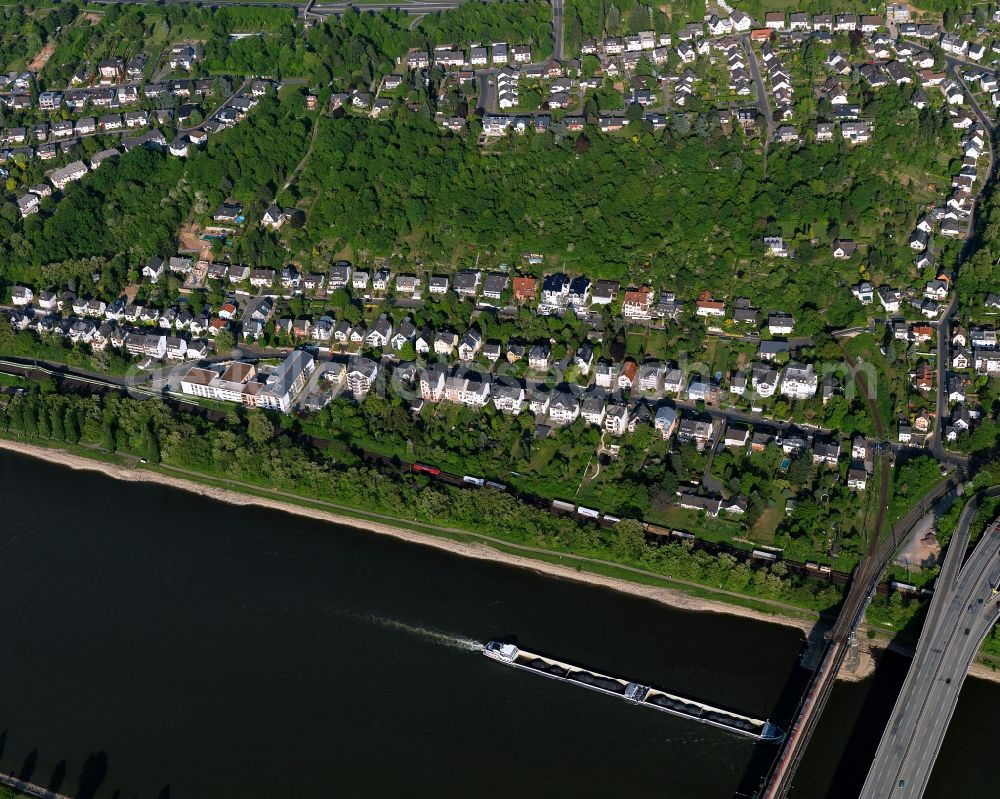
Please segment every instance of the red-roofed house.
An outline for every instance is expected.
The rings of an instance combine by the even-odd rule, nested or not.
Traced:
[[[533,277],[515,277],[513,280],[513,291],[514,299],[519,303],[523,303],[534,299],[537,295],[537,280]]]

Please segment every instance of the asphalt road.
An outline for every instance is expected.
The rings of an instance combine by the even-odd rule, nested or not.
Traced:
[[[887,564],[899,547],[910,535],[913,528],[925,524],[925,517],[935,512],[932,508],[954,489],[955,483],[953,479],[940,485],[904,516],[874,552],[870,552],[855,571],[848,594],[830,633],[826,651],[806,691],[786,741],[773,766],[763,790],[759,795],[764,799],[783,799],[792,787],[797,769],[836,682],[836,676],[851,647],[851,640],[863,619],[868,603]],[[879,490],[884,492],[887,486],[882,482]],[[881,493],[880,504],[884,504],[885,493]]]
[[[914,659],[881,742],[861,795],[861,799],[920,799],[926,787],[969,668],[983,640],[1000,616],[1000,601],[992,592],[1000,577],[1000,530],[995,523],[989,528],[956,577],[955,572],[966,549],[960,545],[968,540],[968,528],[975,514],[963,512],[952,551],[939,578]]]
[[[937,324],[937,357],[936,417],[928,448],[935,457],[941,461],[946,455],[942,442],[942,431],[948,408],[948,403],[946,395],[946,388],[948,369],[950,362],[950,329],[951,317],[957,306],[957,292],[953,291],[948,304],[942,311],[940,318]]]
[[[212,8],[224,6],[262,6],[275,7],[298,8],[304,7],[307,3],[285,2],[278,0],[93,0],[93,2],[104,5],[131,4],[148,5],[157,4],[165,4],[182,5],[189,4],[203,6]]]
[[[830,643],[808,687],[784,746],[770,773],[762,795],[763,799],[783,799],[791,788],[795,774],[832,692],[840,667],[848,653],[879,579],[896,551],[909,536],[910,532],[955,485],[954,475],[918,503],[895,525],[887,536],[880,537],[888,505],[889,463],[887,458],[878,458],[879,493],[877,503],[877,515],[873,525],[868,551],[856,569],[846,597],[830,635]],[[885,440],[886,428],[874,396],[870,391],[864,374],[856,369],[855,363],[845,356],[845,360],[869,409],[879,440]]]
[[[208,122],[216,118],[221,111],[235,98],[249,88],[251,83],[250,79],[244,79],[226,99],[200,123],[196,125],[185,126],[177,126],[178,134],[183,133],[188,133],[196,129],[200,129]]]
[[[751,47],[749,37],[743,35],[740,39],[746,52],[750,72],[755,84],[757,97],[757,105],[766,122],[766,133],[764,139],[765,148],[772,138],[775,126],[766,88],[761,75],[756,55]]]
[[[408,14],[422,15],[429,13],[451,10],[461,5],[464,0],[438,0],[434,2],[421,2],[417,0],[403,0],[399,2],[393,2],[355,3],[351,2],[339,3],[315,3],[308,8],[308,14],[312,16],[336,16],[344,13],[349,9],[354,9],[360,12],[377,12],[385,10],[396,9]]]
[[[553,45],[553,56],[556,61],[563,61],[564,37],[564,4],[563,0],[552,0]]]
[[[354,3],[350,2],[315,4],[306,1],[302,2],[275,0],[94,0],[94,2],[107,5],[122,3],[129,4],[169,4],[182,5],[189,4],[213,8],[225,6],[258,6],[292,8],[304,12],[306,16],[313,15],[318,16],[339,15],[352,8],[361,12],[368,11],[376,12],[389,9],[398,9],[409,14],[422,14],[438,11],[445,11],[458,7],[465,0],[435,0],[431,3],[420,0],[401,0],[397,2],[384,2]]]
[[[496,92],[494,76],[494,70],[483,70],[476,73],[479,90],[478,105],[477,110],[481,113],[491,113],[496,105]]]

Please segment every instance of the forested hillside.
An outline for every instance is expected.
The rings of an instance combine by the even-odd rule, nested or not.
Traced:
[[[912,128],[905,130],[891,122],[897,112],[887,90],[880,98],[884,122],[877,127],[878,146],[861,148],[830,144],[798,149],[772,148],[768,160],[743,140],[724,136],[708,117],[695,120],[688,130],[671,129],[655,135],[636,122],[632,136],[621,138],[591,133],[578,139],[557,139],[548,134],[512,138],[494,151],[481,151],[472,140],[440,132],[430,121],[405,113],[392,125],[355,117],[322,120],[317,144],[307,168],[286,199],[309,209],[308,225],[292,239],[293,248],[305,253],[324,243],[362,248],[376,254],[450,264],[484,248],[503,262],[527,251],[543,253],[555,265],[592,275],[654,281],[683,290],[730,290],[733,282],[753,275],[756,287],[797,304],[813,294],[817,278],[832,297],[843,280],[857,280],[857,267],[818,274],[812,265],[828,260],[830,241],[837,236],[878,240],[868,251],[868,266],[876,275],[889,276],[913,268],[906,238],[923,203],[934,198],[924,190],[928,182],[945,179],[950,160],[938,158],[954,135],[931,115],[912,114]],[[768,233],[816,237],[817,247],[802,246],[794,262],[764,267],[762,237]]]

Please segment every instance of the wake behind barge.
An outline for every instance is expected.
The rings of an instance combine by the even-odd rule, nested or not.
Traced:
[[[706,724],[764,742],[780,743],[786,734],[781,728],[767,720],[756,719],[662,691],[658,689],[614,677],[520,649],[512,644],[491,641],[483,646],[483,654],[499,662],[557,680],[569,682],[640,705]]]

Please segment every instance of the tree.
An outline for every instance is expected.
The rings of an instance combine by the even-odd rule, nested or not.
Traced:
[[[142,431],[142,447],[147,459],[150,463],[158,464],[160,461],[160,448],[157,433],[153,422],[150,418],[145,424]]]
[[[405,361],[412,361],[416,359],[416,352],[412,342],[406,341],[399,350],[398,353],[400,360]]]
[[[805,485],[808,481],[812,472],[812,461],[811,456],[807,453],[802,453],[794,458],[788,469],[788,479],[791,484],[799,486]]]
[[[70,443],[77,443],[80,438],[79,426],[75,412],[71,404],[65,409],[63,426],[65,433],[65,440]]]
[[[235,339],[233,333],[227,329],[223,329],[218,332],[215,339],[215,351],[219,354],[228,354],[234,349],[235,343]]]
[[[102,445],[105,451],[109,453],[114,453],[117,449],[117,427],[114,414],[106,410],[102,416],[102,426],[101,430],[102,440]]]
[[[270,441],[274,436],[274,426],[268,417],[263,412],[256,412],[249,415],[247,422],[247,434],[251,441],[260,446]]]
[[[614,528],[615,537],[612,547],[612,552],[616,559],[624,561],[637,561],[641,559],[646,547],[642,525],[636,519],[623,519]]]

